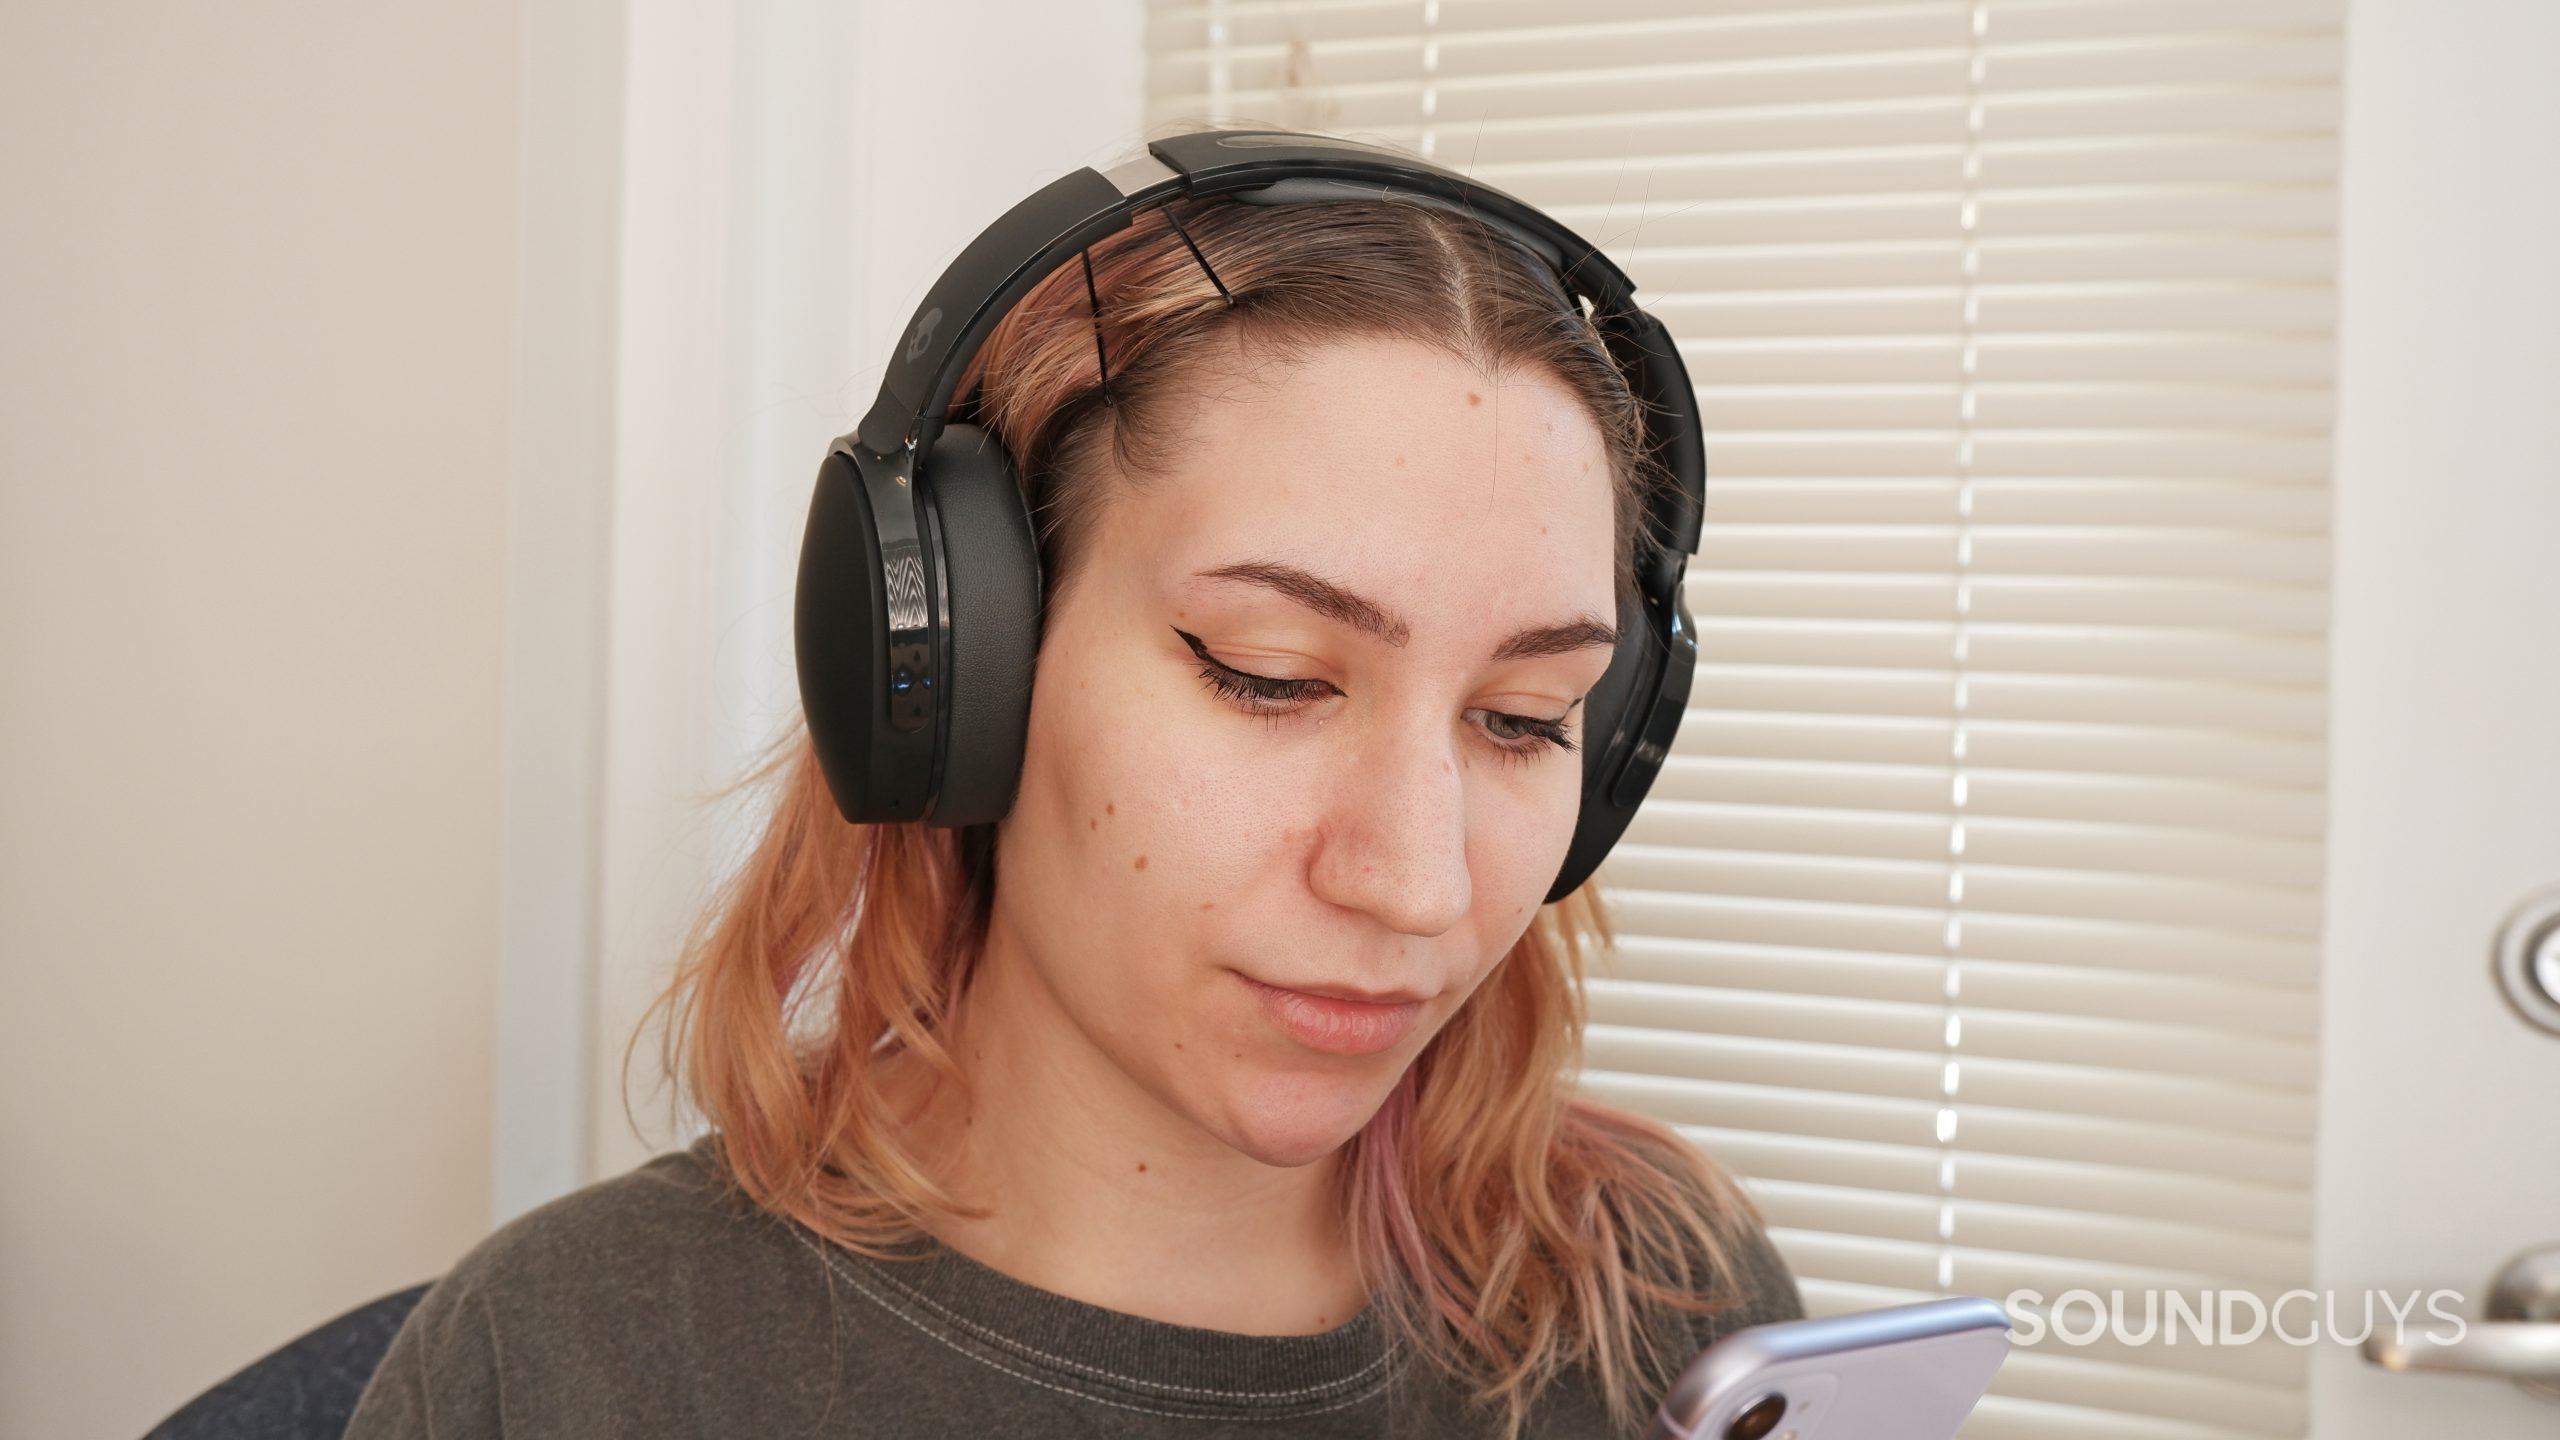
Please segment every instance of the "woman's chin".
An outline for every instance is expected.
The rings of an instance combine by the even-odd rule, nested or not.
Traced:
[[[1390,1092],[1396,1076],[1389,1074],[1380,1079],[1340,1077],[1266,1077],[1231,1100],[1219,1128],[1229,1146],[1269,1166],[1294,1168],[1321,1160],[1361,1133]]]

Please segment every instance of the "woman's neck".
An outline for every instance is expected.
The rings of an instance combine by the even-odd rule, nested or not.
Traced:
[[[935,1222],[935,1238],[970,1258],[1037,1287],[1124,1313],[1238,1334],[1317,1334],[1350,1321],[1367,1303],[1333,1185],[1340,1152],[1300,1168],[1275,1167],[1241,1154],[1161,1104],[1088,1040],[1013,950],[991,936],[948,1034],[953,1056],[970,1082],[970,1105],[949,1085],[923,1095],[926,1068],[905,1053],[883,1055],[882,1083],[902,1106],[925,1100],[907,1123],[906,1139],[936,1178],[966,1202],[989,1206],[989,1215]]]

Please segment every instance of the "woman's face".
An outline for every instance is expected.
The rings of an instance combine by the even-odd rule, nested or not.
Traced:
[[[1045,616],[1019,798],[1000,830],[996,928],[1027,964],[1058,1040],[1117,1070],[1160,1107],[1269,1165],[1301,1165],[1329,1154],[1365,1125],[1413,1059],[1523,934],[1559,870],[1576,821],[1582,758],[1548,738],[1583,741],[1582,697],[1606,670],[1614,613],[1611,482],[1600,433],[1557,381],[1519,373],[1499,388],[1449,354],[1397,339],[1343,341],[1298,364],[1247,365],[1201,388],[1195,432],[1180,464],[1137,490],[1115,477],[1072,586]],[[1402,1003],[1330,1005],[1287,992],[1313,989],[1389,997]]]

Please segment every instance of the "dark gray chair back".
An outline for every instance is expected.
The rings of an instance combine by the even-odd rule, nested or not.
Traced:
[[[148,1432],[143,1440],[341,1440],[354,1406],[404,1320],[433,1283],[425,1282],[371,1301],[312,1329],[207,1390]]]

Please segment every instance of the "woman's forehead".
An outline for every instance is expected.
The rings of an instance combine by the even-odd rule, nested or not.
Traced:
[[[1510,436],[1551,435],[1559,446],[1588,448],[1596,461],[1603,451],[1598,427],[1563,381],[1541,366],[1513,365],[1497,376],[1442,346],[1394,336],[1354,334],[1282,355],[1243,347],[1212,363],[1187,387],[1193,451],[1217,451],[1239,445],[1267,447],[1284,436],[1315,441],[1355,435],[1374,445],[1400,432],[1473,433]]]
[[[1150,596],[1177,604],[1268,606],[1324,616],[1366,634],[1344,606],[1323,604],[1315,583],[1251,583],[1238,577],[1289,570],[1408,618],[1431,642],[1481,651],[1486,639],[1588,618],[1605,627],[1614,621],[1615,503],[1608,459],[1596,425],[1558,380],[1523,367],[1497,382],[1444,349],[1391,338],[1350,340],[1258,367],[1250,363],[1200,386],[1186,441],[1139,485],[1119,488],[1102,522],[1113,568]]]
[[[1149,486],[1165,523],[1186,531],[1287,531],[1309,541],[1364,531],[1498,543],[1508,538],[1572,548],[1588,529],[1608,533],[1614,518],[1612,476],[1598,427],[1560,382],[1540,371],[1520,370],[1496,382],[1444,350],[1402,340],[1362,340],[1335,345],[1236,385],[1203,386],[1185,444]]]

